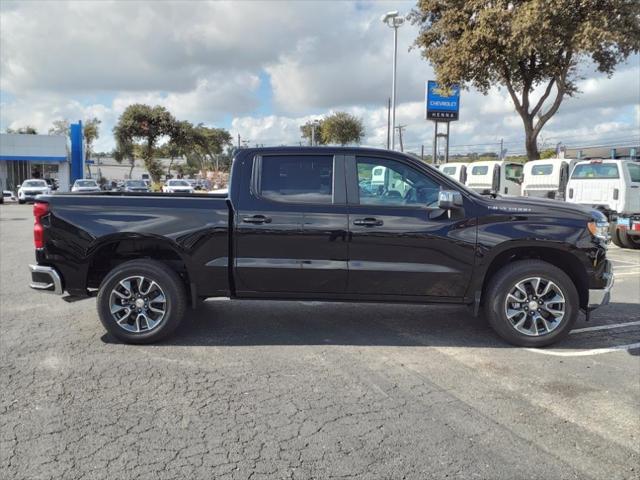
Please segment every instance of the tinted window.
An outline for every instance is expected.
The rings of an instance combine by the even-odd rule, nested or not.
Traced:
[[[189,187],[190,185],[187,181],[183,180],[169,180],[168,185],[171,186],[180,186]]]
[[[304,156],[285,155],[281,156],[262,156],[262,163],[259,189],[262,196],[272,200],[299,203],[331,203],[333,193],[332,189],[333,177],[333,157],[326,155],[314,155]]]
[[[640,182],[640,164],[634,163],[628,163],[627,166],[628,171],[630,175],[632,183],[633,182]]]
[[[575,167],[571,176],[572,179],[615,179],[619,178],[618,165],[609,163],[608,164],[600,163],[589,163],[587,164],[580,164]]]
[[[474,175],[486,175],[488,171],[488,166],[473,166],[472,169],[471,174]]]
[[[143,181],[139,180],[130,180],[125,182],[125,184],[129,187],[146,187],[146,185]]]
[[[95,183],[97,182],[84,180],[85,181],[76,181],[76,185],[80,187],[94,187],[98,185]]]
[[[553,165],[551,164],[544,164],[542,165],[536,165],[532,167],[531,174],[535,176],[540,175],[549,175],[552,173],[553,169]]]
[[[456,173],[456,167],[454,166],[447,166],[442,169],[442,172],[447,175],[455,175]]]
[[[433,179],[418,171],[397,161],[370,157],[357,157],[357,166],[360,204],[371,205],[417,205],[432,206],[437,203],[440,186]]]

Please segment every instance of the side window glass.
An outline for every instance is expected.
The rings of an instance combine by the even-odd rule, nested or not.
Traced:
[[[437,205],[440,185],[428,176],[412,168],[394,160],[372,157],[356,157],[360,205],[413,206],[433,206]]]
[[[259,191],[261,196],[270,200],[293,203],[331,203],[333,193],[332,189],[333,181],[333,157],[328,155],[299,156],[291,155],[267,155],[262,158]]]

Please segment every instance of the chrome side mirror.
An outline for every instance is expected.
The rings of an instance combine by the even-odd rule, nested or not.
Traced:
[[[463,206],[463,199],[461,194],[459,191],[451,190],[443,190],[439,192],[438,201],[438,207],[441,209],[446,210],[459,208]]]

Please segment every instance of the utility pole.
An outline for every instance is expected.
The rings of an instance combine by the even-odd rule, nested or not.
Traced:
[[[422,144],[421,147],[421,160],[424,161],[424,144]]]
[[[238,144],[237,145],[239,150],[241,147],[241,137],[239,133],[238,133],[237,137],[238,141]]]
[[[406,129],[406,125],[398,125],[398,126],[394,128],[398,129],[399,135],[400,149],[402,153],[403,151],[403,141],[402,132],[405,127]]]
[[[503,138],[501,138],[500,145],[500,149],[499,160],[503,160],[503,151],[504,153],[503,146]]]
[[[387,150],[391,149],[390,148],[390,141],[391,111],[391,99],[389,96],[388,100],[387,113]]]

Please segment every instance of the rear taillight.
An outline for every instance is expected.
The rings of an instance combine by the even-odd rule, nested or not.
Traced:
[[[43,236],[44,231],[42,223],[42,217],[49,213],[49,208],[47,203],[37,202],[33,206],[34,222],[34,242],[35,248],[43,248],[44,245]]]
[[[573,190],[571,187],[569,190],[569,198],[573,198]]]
[[[613,198],[614,200],[618,200],[619,196],[619,191],[616,187],[616,189],[614,189],[613,194]]]

